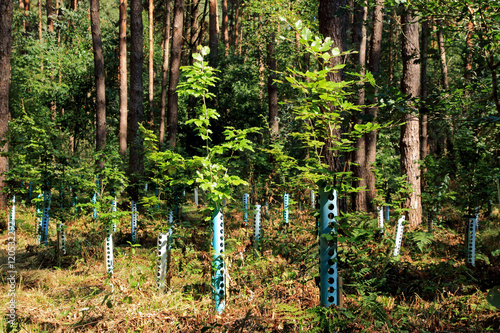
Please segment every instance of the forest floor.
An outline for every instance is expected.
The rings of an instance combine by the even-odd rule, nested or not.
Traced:
[[[263,234],[260,252],[255,256],[252,243],[252,217],[246,227],[239,207],[226,207],[224,214],[226,237],[226,251],[225,255],[227,296],[225,311],[219,315],[214,313],[211,281],[210,227],[204,216],[191,202],[182,207],[180,222],[175,227],[169,288],[159,292],[156,286],[156,252],[158,223],[139,214],[138,246],[130,246],[130,219],[124,219],[115,236],[114,273],[111,277],[106,273],[103,249],[103,233],[97,223],[87,217],[76,217],[67,223],[66,236],[68,254],[59,259],[56,254],[56,231],[52,220],[49,236],[52,241],[47,247],[39,245],[35,236],[35,209],[18,206],[15,257],[16,284],[15,297],[15,326],[8,325],[9,317],[5,315],[0,322],[0,332],[27,332],[500,332],[500,311],[485,301],[488,289],[500,284],[500,221],[497,210],[492,217],[480,219],[476,242],[476,261],[474,267],[465,264],[464,223],[459,217],[443,217],[431,233],[421,230],[406,230],[400,256],[393,257],[395,218],[387,223],[386,237],[380,237],[373,217],[351,216],[350,226],[341,232],[339,239],[339,273],[343,280],[343,305],[326,309],[319,306],[319,292],[316,283],[318,259],[316,219],[311,211],[291,210],[289,227],[284,227],[279,206],[262,222]],[[6,314],[9,300],[8,234],[5,229],[0,236],[1,292],[2,313]]]

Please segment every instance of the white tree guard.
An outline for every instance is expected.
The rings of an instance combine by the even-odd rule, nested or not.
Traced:
[[[133,199],[131,202],[131,209],[132,213],[131,220],[131,235],[132,243],[136,243],[137,239],[137,205],[135,201]]]
[[[378,228],[380,229],[380,233],[383,234],[384,234],[384,208],[382,207],[377,207],[378,213]]]
[[[107,230],[107,234],[105,242],[105,252],[106,270],[108,274],[113,274],[114,266],[114,252],[113,237],[113,233],[108,226]]]
[[[162,290],[165,286],[166,277],[167,273],[167,260],[169,243],[170,231],[166,233],[161,233],[158,235],[157,246],[157,285],[158,289]]]
[[[196,186],[194,189],[194,197],[195,203],[198,208],[199,205],[198,193],[198,189]]]
[[[259,245],[261,237],[261,205],[255,205],[254,226],[254,234],[253,243],[254,249],[254,253],[256,256],[259,250]]]
[[[384,209],[384,217],[385,221],[389,221],[390,219],[390,210],[389,206],[385,206]]]
[[[15,195],[13,195],[12,200],[12,205],[10,215],[9,214],[8,227],[9,233],[14,233],[15,231],[16,226],[15,217]]]
[[[51,202],[51,196],[50,191],[45,191],[44,194],[44,204],[42,220],[41,240],[40,243],[46,246],[48,242],[49,217],[49,214]]]
[[[405,221],[405,216],[403,216],[398,220],[397,229],[395,243],[394,251],[393,252],[393,256],[398,256],[399,254],[402,242],[402,240],[404,228],[403,222]]]
[[[289,194],[285,193],[283,196],[283,217],[285,225],[288,225],[289,223]]]
[[[59,243],[59,247],[61,255],[66,255],[67,253],[66,248],[65,229],[64,223],[60,223],[57,225],[57,229],[60,234]]]
[[[112,200],[112,212],[115,213],[117,212],[117,200],[115,195],[113,202]],[[116,233],[117,229],[116,223],[113,223],[112,226],[112,233]],[[116,218],[116,214],[114,214],[114,218]]]
[[[315,207],[316,202],[315,201],[315,194],[314,190],[311,190],[310,192],[311,208],[314,209]]]

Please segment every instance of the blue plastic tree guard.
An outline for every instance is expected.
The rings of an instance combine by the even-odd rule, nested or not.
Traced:
[[[46,190],[45,192],[44,190],[44,205],[42,219],[41,238],[40,243],[46,246],[47,246],[48,240],[49,218],[49,214],[51,202],[51,194],[50,190]]]
[[[243,195],[243,220],[246,226],[248,222],[248,214],[249,198],[249,194],[245,193]]]
[[[320,256],[319,261],[320,289],[320,305],[326,307],[333,305],[338,305],[338,284],[337,252],[336,225],[337,223],[335,218],[338,216],[337,195],[336,189],[326,192],[324,187],[320,187],[320,198],[319,233],[319,250]]]
[[[289,222],[289,194],[285,193],[283,196],[283,217],[285,225],[288,226]]]
[[[12,200],[12,205],[11,210],[8,221],[8,227],[9,233],[15,233],[16,224],[15,219],[15,195],[13,195]]]

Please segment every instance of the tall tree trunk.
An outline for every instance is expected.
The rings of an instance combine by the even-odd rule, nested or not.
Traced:
[[[424,20],[421,24],[421,90],[421,94],[422,106],[420,110],[421,117],[420,118],[420,159],[424,160],[428,154],[428,133],[427,129],[428,109],[427,99],[428,93],[427,63],[428,57],[428,47],[429,25],[427,20]],[[423,192],[423,185],[422,190]]]
[[[274,138],[278,135],[279,131],[278,112],[278,100],[277,87],[274,81],[276,78],[276,70],[275,47],[275,36],[273,32],[268,40],[267,47],[267,59],[269,71],[267,89],[268,87],[268,99],[269,119],[270,133],[272,138]]]
[[[380,66],[381,50],[383,26],[383,16],[384,0],[377,0],[373,11],[372,18],[373,29],[370,40],[369,61],[368,69],[373,75],[376,80],[380,77]],[[376,161],[377,141],[377,131],[372,131],[365,135],[366,166],[367,170],[366,176],[366,182],[368,190],[366,195],[367,205],[371,211],[374,211],[373,202],[376,196],[376,179],[373,170],[373,165]],[[376,121],[378,110],[378,106],[370,107],[365,110],[366,114],[370,115],[373,120],[371,121]],[[374,104],[378,103],[377,92],[377,87],[374,87],[370,98],[367,104]]]
[[[240,4],[240,0],[235,0],[235,7],[234,30],[234,50],[235,54],[237,54],[239,47],[238,43],[239,43],[240,30],[241,22],[240,11],[241,13]]]
[[[419,122],[414,102],[408,102],[407,106],[409,110],[404,117],[404,124],[401,128],[400,148],[401,150],[401,173],[407,177],[407,181],[411,186],[412,192],[404,204],[404,208],[408,208],[407,219],[413,227],[421,224],[422,219],[420,170],[418,165],[420,145],[419,134]],[[401,89],[404,94],[415,98],[419,95],[420,87],[419,39],[418,18],[412,15],[408,8],[405,8],[401,18],[402,28],[402,51],[403,71],[401,83]]]
[[[153,59],[154,51],[153,35],[154,13],[154,4],[153,0],[149,0],[148,17],[148,26],[149,48],[149,65],[148,70],[149,68],[148,75],[148,92],[149,114],[150,112],[149,119],[149,125],[150,129],[153,129],[154,121],[153,101],[154,97],[154,57]]]
[[[364,135],[356,139],[352,171],[353,171],[353,175],[356,179],[353,184],[355,188],[360,188],[363,190],[352,193],[352,207],[354,211],[367,211],[367,204],[366,193],[364,189],[366,186],[367,171],[366,164],[365,139]],[[367,12],[366,1],[363,6],[359,5],[355,6],[353,42],[358,53],[355,56],[355,62],[359,67],[359,75],[365,75],[366,57],[366,44],[367,40],[366,27]],[[358,90],[358,96],[357,105],[365,105],[365,88],[363,84]],[[362,120],[354,114],[354,123],[361,124]]]
[[[127,37],[126,29],[127,25],[127,0],[120,0],[119,11],[119,107],[120,111],[119,132],[119,152],[121,156],[125,155],[127,148],[127,119],[128,115],[127,102]]]
[[[165,116],[167,104],[167,86],[168,80],[169,60],[170,38],[170,33],[171,25],[170,21],[171,4],[171,0],[166,0],[165,28],[164,43],[164,56],[162,72],[161,110],[160,119],[159,141],[160,147],[164,144],[165,125]]]
[[[217,0],[209,0],[209,35],[210,57],[210,64],[212,67],[216,67],[217,61],[217,55],[218,42],[217,33]]]
[[[46,0],[46,5],[47,21],[47,25],[48,31],[52,32],[54,31],[53,18],[53,4],[52,0]]]
[[[441,19],[437,19],[436,21],[437,29],[437,35],[439,52],[440,58],[441,70],[441,74],[442,86],[444,90],[449,90],[449,83],[448,70],[446,58],[446,54],[444,38],[442,25],[443,23]]]
[[[91,25],[94,59],[94,73],[96,92],[96,150],[101,151],[105,148],[106,142],[106,110],[105,87],[105,81],[104,62],[102,44],[99,13],[99,0],[91,0],[90,3]],[[99,165],[102,169],[104,166],[104,161],[100,159]]]
[[[6,173],[9,168],[9,158],[3,154],[8,152],[8,143],[7,139],[9,128],[10,115],[9,102],[9,92],[11,76],[11,67],[10,63],[11,57],[13,9],[13,0],[0,0],[0,140],[3,144],[0,149],[0,181],[0,188],[4,190],[7,186],[6,181]],[[8,200],[7,193],[0,191],[0,211],[4,212],[7,208]]]
[[[190,40],[190,44],[191,48],[189,60],[190,64],[192,63],[193,57],[192,59],[192,54],[196,53],[198,51],[196,50],[199,40],[199,23],[198,19],[199,9],[199,0],[193,0],[191,3],[191,19]]]
[[[472,76],[472,69],[473,47],[473,42],[474,24],[471,20],[467,24],[466,48],[465,74],[464,76],[467,83],[470,83]]]
[[[143,52],[143,31],[142,10],[143,12],[142,0],[130,0],[130,29],[131,33],[130,38],[130,94],[129,121],[128,119],[129,131],[128,135],[129,143],[129,164],[130,182],[129,193],[132,200],[138,200],[140,188],[144,171],[143,140],[140,134],[139,125],[143,120],[143,79],[142,81],[144,53]]]
[[[39,21],[38,28],[38,35],[40,42],[42,39],[42,9],[41,0],[38,0],[38,23]]]
[[[183,20],[184,4],[184,0],[175,0],[174,7],[174,11],[171,54],[170,71],[168,95],[167,124],[167,140],[171,149],[176,148],[178,119],[178,95],[176,91],[179,82],[182,46]]]
[[[341,54],[345,49],[348,14],[346,10],[347,0],[320,0],[318,9],[319,31],[325,38],[329,37],[333,41],[333,45],[339,49]],[[340,140],[344,129],[341,128],[333,130],[331,137],[324,137],[325,144],[323,149],[325,162],[329,167],[330,171],[343,172],[344,170],[346,156],[342,153],[334,152],[333,145],[333,140]],[[343,74],[341,70],[333,73],[329,73],[328,80],[335,82],[341,82]],[[338,208],[339,212],[344,212],[347,210],[345,197],[342,196],[338,203]],[[342,62],[342,57],[331,57],[329,66],[333,67]],[[340,189],[341,178],[337,184],[330,184]],[[334,110],[325,110],[325,112],[330,112]]]
[[[394,78],[394,45],[396,39],[397,41],[397,38],[395,38],[395,33],[397,21],[397,17],[395,10],[391,10],[390,21],[389,39],[388,70],[389,82],[391,85]]]
[[[222,0],[222,29],[223,39],[225,47],[225,55],[227,58],[229,51],[229,41],[228,20],[228,9],[227,0]]]

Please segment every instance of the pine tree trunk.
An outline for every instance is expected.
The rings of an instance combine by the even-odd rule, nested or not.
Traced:
[[[193,54],[197,52],[197,47],[199,39],[199,23],[198,19],[199,9],[199,0],[193,0],[191,3],[191,17],[190,40],[190,44],[191,48],[189,60],[189,63],[192,64],[192,59],[193,61],[192,54]]]
[[[419,122],[414,103],[410,101],[407,106],[410,111],[404,117],[404,123],[401,128],[400,148],[401,150],[401,173],[407,177],[406,181],[410,184],[413,191],[403,206],[408,209],[407,215],[407,219],[413,227],[421,224],[422,218],[420,172],[418,162],[420,154],[419,126]],[[409,95],[414,98],[418,97],[420,90],[419,38],[418,19],[409,12],[406,8],[401,18],[402,28],[402,51],[403,71],[401,83],[401,90],[405,95]]]
[[[176,148],[178,119],[178,95],[176,91],[179,82],[182,46],[184,0],[175,0],[174,7],[174,17],[172,37],[171,57],[168,96],[167,123],[167,140],[171,149]]]
[[[467,83],[470,83],[472,76],[472,69],[473,47],[473,42],[474,24],[471,20],[467,24],[466,48],[465,74],[464,76]]]
[[[367,212],[366,190],[365,192],[367,172],[366,165],[365,138],[363,135],[356,139],[352,170],[353,171],[353,175],[356,179],[352,185],[356,188],[360,188],[363,190],[352,193],[352,207],[354,211],[360,211]],[[367,7],[358,5],[355,9],[353,36],[353,44],[358,52],[355,56],[355,63],[359,66],[359,75],[365,75],[366,57],[366,46],[367,36],[366,31]],[[358,90],[358,96],[357,105],[365,105],[365,89],[363,84]],[[354,114],[354,123],[361,124],[362,120]]]
[[[217,46],[218,48],[217,27],[217,0],[209,0],[209,37],[210,55],[209,60],[210,58],[210,64],[212,67],[216,67],[218,53]]]
[[[380,78],[380,67],[381,49],[383,26],[383,16],[384,0],[377,0],[374,9],[372,17],[373,31],[370,39],[369,62],[368,69],[373,75],[376,80]],[[366,197],[368,207],[370,211],[374,211],[373,202],[376,196],[376,180],[372,165],[376,162],[377,140],[377,131],[373,131],[365,134],[366,168],[366,182],[368,191]],[[378,113],[378,107],[368,107],[365,112],[375,121]],[[374,104],[378,103],[377,95],[377,88],[374,87],[369,100],[366,104]]]
[[[225,55],[227,58],[229,51],[229,41],[228,20],[228,9],[227,0],[222,0],[222,28],[223,40],[225,48]]]
[[[275,46],[274,42],[275,36],[273,32],[268,40],[267,47],[267,59],[269,72],[267,88],[268,88],[268,99],[269,119],[270,133],[272,138],[276,137],[279,133],[278,110],[278,100],[277,87],[274,81],[276,78],[275,70],[276,72]]]
[[[428,154],[428,134],[427,130],[428,108],[427,104],[428,88],[427,68],[428,52],[428,47],[429,25],[427,20],[424,20],[421,25],[421,93],[422,107],[420,111],[421,116],[420,119],[420,159],[424,160]],[[422,190],[423,192],[423,185]]]
[[[4,142],[0,149],[0,181],[0,188],[4,190],[7,186],[6,181],[6,173],[9,168],[9,158],[3,153],[7,153],[9,148],[7,139],[9,128],[10,115],[9,102],[9,91],[11,79],[11,66],[10,62],[11,58],[12,34],[13,4],[13,0],[0,0],[0,140]],[[8,200],[7,193],[0,191],[0,211],[3,212],[7,210]]]
[[[126,38],[127,16],[127,0],[120,0],[119,11],[119,107],[120,111],[119,132],[119,152],[121,156],[125,155],[127,148],[127,119],[128,115],[127,104],[127,42]]]
[[[442,26],[443,23],[441,19],[437,19],[436,22],[437,28],[438,26],[437,33],[438,45],[440,58],[441,70],[441,74],[442,86],[444,90],[449,90],[449,83],[448,70],[446,58],[446,54],[444,38]]]
[[[54,31],[53,18],[52,19],[53,11],[53,4],[52,0],[46,0],[46,5],[47,23],[47,27],[48,31],[52,32]]]
[[[166,0],[165,28],[164,43],[164,56],[162,72],[162,81],[161,104],[160,125],[159,136],[159,140],[160,146],[164,144],[165,124],[165,116],[167,104],[167,88],[168,78],[169,62],[170,40],[170,35],[171,25],[170,21],[171,4],[171,0]]]
[[[105,80],[104,63],[102,43],[101,35],[99,11],[99,0],[91,0],[90,3],[91,28],[92,34],[93,49],[94,57],[94,73],[96,92],[96,150],[101,151],[105,148],[106,142],[106,109],[105,86]],[[101,167],[105,167],[102,159],[99,163]]]
[[[41,0],[38,0],[38,35],[40,42],[42,39],[42,12],[41,7],[42,9]]]
[[[397,16],[394,10],[391,11],[390,20],[389,41],[388,63],[388,72],[389,82],[391,85],[394,78],[394,43],[397,38],[395,38],[395,30],[397,22],[396,23],[397,17]]]
[[[154,112],[153,108],[154,90],[154,57],[153,59],[154,51],[153,35],[154,15],[154,4],[153,0],[149,0],[148,17],[148,32],[149,46],[148,79],[148,95],[149,117],[149,127],[152,131],[154,124]]]
[[[128,138],[129,142],[129,167],[130,181],[129,194],[132,200],[137,201],[139,197],[139,191],[141,184],[144,171],[143,140],[140,134],[139,125],[143,120],[143,79],[142,81],[144,55],[143,50],[143,29],[142,10],[143,12],[142,0],[130,0],[130,97],[128,126],[129,126]]]

